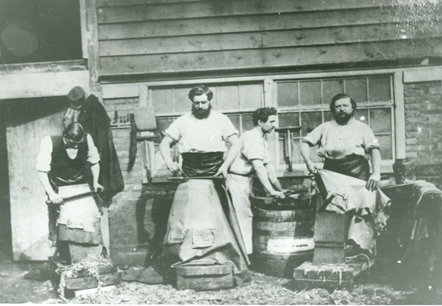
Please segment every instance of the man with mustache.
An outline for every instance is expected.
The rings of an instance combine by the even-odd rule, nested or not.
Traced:
[[[373,132],[368,125],[355,119],[355,110],[357,106],[355,102],[348,94],[336,94],[332,99],[330,106],[334,119],[320,125],[306,136],[302,138],[301,153],[307,165],[308,170],[312,173],[319,173],[325,191],[334,193],[334,195],[327,194],[328,200],[333,201],[333,205],[327,205],[325,210],[341,209],[340,213],[346,213],[346,240],[345,255],[347,259],[358,258],[362,255],[364,260],[376,254],[375,234],[377,230],[374,221],[379,219],[375,216],[385,215],[383,208],[388,205],[388,198],[384,199],[377,189],[381,176],[380,172],[381,164],[380,145]],[[318,155],[324,159],[324,170],[331,171],[327,172],[318,169],[309,156],[309,147],[318,146]],[[369,153],[371,158],[372,170],[366,157]],[[335,218],[338,214],[332,213],[329,217]],[[317,213],[325,216],[326,212],[322,211]],[[343,199],[342,204],[336,199]],[[361,185],[360,180],[367,183]]]
[[[236,286],[250,279],[250,273],[247,266],[248,260],[236,217],[235,211],[226,192],[222,176],[226,177],[228,168],[238,153],[238,132],[227,116],[211,109],[212,91],[204,85],[200,85],[191,89],[188,96],[192,104],[192,111],[176,119],[165,132],[165,136],[160,145],[160,151],[169,170],[175,173],[181,170],[182,176],[187,179],[178,185],[168,220],[167,229],[163,244],[153,256],[153,267],[165,278],[166,282],[173,279],[175,267],[188,264],[197,265],[206,265],[229,264],[232,268],[233,275]],[[182,166],[172,160],[170,148],[173,144],[177,144],[182,158]],[[229,143],[230,149],[226,148]]]
[[[253,115],[253,122],[255,127],[248,131],[244,132],[240,139],[241,146],[239,155],[235,159],[230,168],[226,183],[232,196],[232,200],[237,214],[240,227],[248,254],[253,254],[252,227],[253,214],[251,208],[251,203],[249,198],[251,194],[251,184],[252,176],[256,175],[259,180],[270,195],[280,198],[285,197],[273,166],[271,166],[267,140],[266,141],[265,136],[273,131],[276,126],[277,114],[277,110],[273,107],[265,107],[256,109]]]
[[[325,158],[324,169],[361,179],[367,181],[366,188],[369,190],[375,190],[380,180],[381,157],[379,143],[370,127],[364,123],[354,119],[356,103],[349,95],[341,93],[334,96],[330,105],[330,109],[334,116],[334,120],[329,121],[322,124],[316,128],[305,137],[302,138],[301,153],[307,165],[309,171],[315,173],[317,168],[310,158],[309,147],[318,146],[318,156]],[[368,153],[371,157],[372,171],[370,174],[370,167],[367,159],[365,157]]]

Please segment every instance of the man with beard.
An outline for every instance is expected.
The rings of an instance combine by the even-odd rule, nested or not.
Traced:
[[[380,179],[380,171],[381,163],[380,146],[370,127],[364,123],[359,121],[354,118],[356,103],[349,95],[341,93],[334,96],[330,105],[330,109],[334,116],[334,120],[329,121],[322,124],[309,133],[306,137],[302,138],[301,153],[307,165],[308,170],[313,173],[316,173],[317,167],[312,161],[309,156],[310,152],[309,148],[318,145],[318,156],[325,158],[324,169],[361,179],[367,181],[366,188],[369,190],[375,190]],[[365,157],[367,153],[371,155],[372,171],[370,174],[370,167],[368,161]]]
[[[211,109],[212,91],[203,85],[199,85],[190,90],[188,97],[192,103],[192,111],[176,119],[165,132],[165,136],[160,145],[160,151],[169,170],[175,173],[181,171],[185,180],[178,186],[171,209],[168,221],[167,232],[162,245],[153,256],[153,268],[165,278],[166,282],[173,282],[175,267],[185,265],[227,265],[232,267],[232,271],[236,286],[250,279],[250,273],[247,267],[249,263],[239,228],[234,208],[227,195],[222,176],[226,177],[228,168],[238,153],[238,132],[234,127],[228,117]],[[170,148],[175,142],[182,157],[182,166],[172,160]],[[229,143],[230,149],[226,149]]]
[[[273,166],[271,166],[267,140],[266,142],[265,135],[273,131],[276,126],[276,118],[277,110],[273,107],[265,107],[256,109],[253,115],[253,122],[255,127],[248,131],[244,132],[240,139],[241,146],[239,155],[235,159],[230,168],[226,183],[232,196],[232,201],[237,214],[239,223],[248,255],[253,253],[252,232],[252,223],[253,215],[250,201],[252,176],[255,174],[268,193],[274,197],[283,198],[285,197]]]
[[[388,198],[383,197],[377,187],[380,180],[380,171],[381,163],[380,146],[371,129],[368,125],[355,119],[356,102],[348,95],[342,93],[334,96],[330,105],[330,109],[334,116],[334,120],[323,123],[306,136],[302,138],[301,153],[307,165],[308,170],[312,173],[317,173],[320,178],[318,186],[328,201],[323,201],[324,197],[318,197],[318,208],[316,228],[321,227],[321,219],[330,217],[332,221],[326,221],[337,227],[345,226],[345,255],[346,259],[357,258],[362,255],[371,257],[376,254],[374,235],[375,237],[376,228],[380,228],[375,224],[381,215],[385,215],[383,210],[388,204]],[[309,148],[318,145],[318,155],[324,159],[324,170],[318,169],[309,156]],[[334,211],[346,215],[345,225],[341,224],[336,213],[327,211]],[[315,255],[324,251],[319,246],[319,241],[315,250]],[[367,153],[371,156],[372,170],[370,174],[370,164],[366,158]],[[333,236],[334,229],[329,228],[327,232]],[[329,239],[325,233],[321,239]],[[325,211],[321,208],[325,205]]]

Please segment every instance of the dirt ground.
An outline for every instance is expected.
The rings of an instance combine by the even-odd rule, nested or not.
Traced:
[[[353,291],[337,290],[330,292],[323,289],[303,290],[296,289],[292,280],[268,276],[260,273],[253,272],[252,281],[245,286],[228,290],[199,292],[191,290],[183,290],[179,291],[169,285],[148,285],[137,282],[123,282],[115,288],[109,291],[104,291],[64,301],[59,297],[48,278],[46,263],[15,263],[0,254],[0,303],[83,304],[216,304],[243,305],[304,305],[308,304],[327,305],[341,305],[354,304],[365,305],[394,304],[399,305],[422,304],[442,304],[442,279],[434,284],[430,291],[425,280],[412,280],[404,278],[404,274],[398,273],[392,275],[386,267],[373,267],[370,273],[365,275],[357,280]]]

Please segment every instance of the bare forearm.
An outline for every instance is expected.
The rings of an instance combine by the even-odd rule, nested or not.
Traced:
[[[268,174],[269,180],[273,186],[276,190],[281,191],[283,190],[277,177],[276,172],[273,166],[269,164],[265,165]]]
[[[314,164],[310,158],[310,146],[308,143],[302,142],[301,147],[301,154],[303,158],[306,163],[309,170],[312,171],[313,167],[314,169]]]
[[[49,181],[48,175],[47,172],[39,171],[38,170],[38,175],[39,179],[47,194],[55,193],[55,192],[52,187]]]
[[[98,183],[99,176],[100,172],[100,167],[99,163],[98,163],[91,165],[91,169],[93,180],[93,184],[95,187]]]
[[[380,175],[381,171],[381,155],[379,149],[372,149],[371,152],[371,156],[373,171],[374,174]]]

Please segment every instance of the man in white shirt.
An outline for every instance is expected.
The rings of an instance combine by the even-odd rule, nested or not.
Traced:
[[[252,232],[252,224],[253,216],[251,208],[251,203],[249,198],[251,194],[251,180],[253,175],[256,175],[259,180],[269,194],[276,197],[285,198],[283,190],[277,178],[274,168],[270,162],[271,160],[265,135],[273,131],[276,126],[277,112],[275,108],[271,107],[265,107],[255,110],[253,116],[254,128],[243,133],[240,139],[240,152],[233,162],[229,170],[226,184],[230,191],[247,251],[248,255],[253,253]]]
[[[364,123],[359,121],[354,118],[355,110],[357,106],[354,100],[346,94],[338,94],[331,100],[330,109],[334,116],[334,120],[329,121],[322,124],[316,128],[306,136],[302,138],[301,153],[305,161],[310,172],[316,172],[316,166],[310,158],[310,154],[309,147],[318,146],[318,156],[325,158],[324,169],[361,179],[367,181],[366,186],[368,190],[375,190],[380,179],[380,171],[381,163],[380,146],[370,127]],[[371,174],[369,164],[365,157],[368,153],[371,157],[372,171]]]
[[[210,89],[203,85],[199,85],[190,90],[189,97],[192,104],[192,111],[176,119],[165,132],[165,136],[160,145],[160,151],[169,170],[173,172],[181,171],[183,176],[191,178],[178,186],[170,213],[164,243],[154,256],[153,266],[167,281],[173,273],[173,268],[182,264],[204,265],[213,264],[230,264],[233,268],[233,276],[237,285],[250,279],[250,273],[247,266],[248,260],[234,209],[228,197],[221,178],[227,176],[227,170],[238,153],[238,132],[226,115],[222,114],[211,109],[211,102],[213,95]],[[170,148],[175,142],[182,157],[182,166],[172,160]],[[220,179],[206,179],[202,177],[219,177]],[[198,177],[202,179],[192,179]]]

